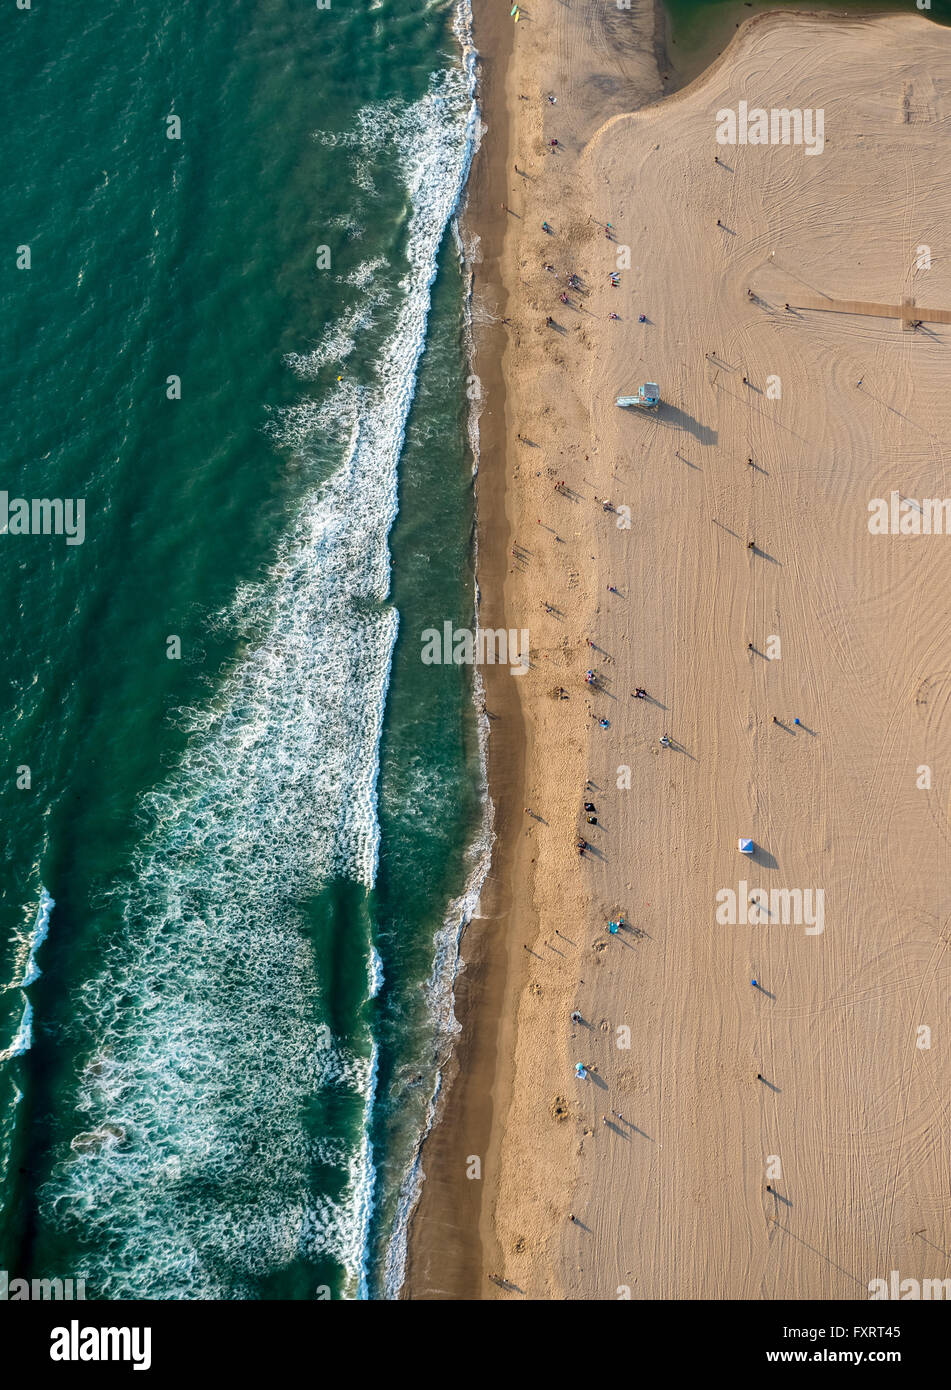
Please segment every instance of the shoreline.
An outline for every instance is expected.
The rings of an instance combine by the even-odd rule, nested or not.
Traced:
[[[494,811],[491,862],[478,907],[461,938],[454,1002],[459,1031],[443,1073],[436,1113],[418,1154],[424,1178],[409,1224],[402,1298],[472,1300],[487,1298],[487,1274],[504,1263],[493,1223],[502,1133],[496,1118],[508,1113],[514,1077],[517,1005],[524,986],[535,859],[522,831],[531,739],[516,680],[501,666],[481,667],[489,729],[487,752],[488,794]],[[511,435],[504,363],[512,344],[503,324],[513,295],[509,214],[500,207],[510,189],[508,166],[518,135],[515,111],[506,91],[507,80],[516,76],[515,25],[507,13],[473,0],[472,33],[477,55],[477,102],[485,131],[472,162],[460,221],[467,253],[478,236],[470,295],[482,311],[480,323],[473,322],[471,368],[482,384],[476,500],[478,622],[483,629],[523,626],[504,590],[514,533],[505,505],[511,489],[507,448]],[[664,0],[641,0],[641,8],[651,13],[653,58],[658,83],[664,64]],[[482,1160],[482,1180],[467,1178],[467,1164],[473,1154]],[[491,304],[492,322],[486,323],[485,310]]]
[[[435,1116],[419,1154],[424,1180],[409,1226],[402,1298],[479,1299],[484,1291],[482,1183],[465,1179],[468,1154],[487,1155],[499,1095],[493,1092],[499,1061],[499,1036],[506,998],[513,986],[513,973],[505,946],[511,903],[513,806],[518,802],[524,780],[524,728],[516,684],[502,667],[481,667],[485,715],[489,725],[486,754],[488,793],[493,812],[491,861],[477,907],[459,942],[460,969],[455,980],[454,1011],[460,1028],[445,1066]],[[476,322],[472,306],[481,299],[483,288],[494,285],[501,303],[504,292],[497,282],[506,222],[499,210],[511,135],[505,117],[505,80],[512,51],[514,26],[497,10],[473,0],[472,33],[477,55],[477,99],[483,126],[482,142],[473,157],[460,224],[468,258],[475,235],[479,237],[477,263],[469,262],[473,352],[468,369],[481,380],[483,405],[478,418],[479,448],[476,479],[476,576],[479,626],[507,626],[502,584],[510,542],[505,511],[505,391],[501,367],[504,327]],[[486,141],[493,129],[504,131],[504,150]]]

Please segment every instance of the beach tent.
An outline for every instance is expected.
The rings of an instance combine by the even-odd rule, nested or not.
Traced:
[[[752,855],[754,851],[754,841],[750,838],[745,838],[741,837],[738,842],[739,851],[744,854],[748,855]]]

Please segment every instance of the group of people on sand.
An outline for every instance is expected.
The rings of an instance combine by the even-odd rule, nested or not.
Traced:
[[[562,275],[552,262],[543,262],[543,269],[563,283],[565,288],[559,287],[559,303],[574,307],[569,291],[583,292],[582,280],[577,272],[566,270]],[[585,784],[585,793],[582,802],[585,828],[599,825],[597,807],[590,795],[595,785],[588,779]],[[604,684],[599,674],[592,668],[585,671],[585,683],[594,690],[604,690]],[[585,858],[593,846],[579,833],[574,844],[580,858]],[[575,1076],[585,1081],[593,1068],[586,1063],[577,1063]],[[603,227],[605,240],[617,240],[612,223],[604,223]],[[566,480],[562,479],[553,484],[553,491],[569,496]],[[611,500],[596,498],[605,513],[614,512],[615,508]],[[541,224],[541,229],[547,236],[555,237],[555,230],[546,218]],[[610,721],[591,712],[591,716],[603,730],[610,727]],[[619,271],[610,271],[610,283],[613,288],[620,288]],[[549,151],[556,152],[563,148],[556,137],[548,140]],[[508,1287],[501,1275],[490,1275],[491,1280],[501,1288]],[[632,692],[635,698],[647,698],[647,691],[640,685]],[[582,1024],[581,1012],[574,1010],[571,1014],[572,1024]],[[627,1124],[620,1112],[612,1109],[611,1114],[619,1122]],[[619,589],[613,584],[607,584],[607,592],[619,596]],[[622,916],[618,922],[611,921],[610,928],[614,933],[624,921]],[[559,326],[550,314],[545,321],[548,328]],[[559,686],[557,692],[559,699],[568,698],[568,691]],[[546,601],[543,606],[548,615],[558,611]],[[525,812],[537,821],[539,814],[526,806]],[[621,316],[616,312],[610,312],[609,321],[619,321]],[[570,1212],[569,1220],[578,1225],[578,1218]],[[515,164],[515,173],[529,177]],[[608,1115],[602,1115],[602,1124],[609,1125]],[[553,94],[547,98],[552,105],[556,102]],[[588,645],[598,650],[595,643],[589,638]],[[646,316],[642,314],[639,322],[646,322]]]

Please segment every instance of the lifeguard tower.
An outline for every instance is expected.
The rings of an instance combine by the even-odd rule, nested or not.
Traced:
[[[636,395],[618,397],[616,402],[619,407],[626,408],[635,408],[651,410],[656,410],[660,404],[659,386],[655,383],[645,383],[639,387]]]

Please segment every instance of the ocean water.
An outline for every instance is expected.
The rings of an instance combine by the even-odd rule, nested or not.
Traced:
[[[382,1298],[398,1291],[416,1155],[453,1025],[450,990],[459,925],[471,910],[487,857],[483,761],[471,671],[419,662],[424,627],[473,623],[471,440],[465,386],[467,287],[453,218],[478,130],[467,9],[455,0],[376,0],[360,8],[298,0],[90,2],[3,12],[0,99],[6,118],[0,377],[6,427],[0,486],[11,497],[85,499],[85,537],[2,533],[0,994],[0,1267],[25,1277],[86,1277],[88,1298]]]

